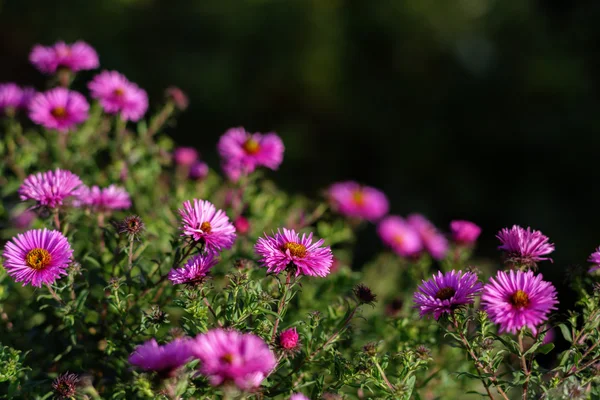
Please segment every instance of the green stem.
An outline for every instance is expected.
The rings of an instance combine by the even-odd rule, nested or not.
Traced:
[[[271,337],[271,342],[274,342],[277,333],[277,329],[279,324],[279,322],[282,317],[283,308],[285,303],[289,286],[290,286],[292,271],[290,268],[288,272],[280,301],[278,307],[277,313],[277,317],[274,323],[273,329]]]
[[[523,385],[522,399],[527,400],[528,396],[528,388],[531,372],[527,366],[527,361],[525,355],[524,356],[525,351],[523,342],[524,330],[522,328],[518,335],[518,340],[520,352],[520,357],[522,370],[525,375],[525,381]]]

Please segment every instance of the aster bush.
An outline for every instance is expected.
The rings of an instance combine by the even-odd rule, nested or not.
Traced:
[[[504,262],[482,261],[477,269],[472,258],[481,229],[472,221],[452,220],[447,234],[421,214],[389,215],[391,207],[383,191],[355,181],[332,183],[322,196],[306,197],[283,192],[270,179],[285,160],[285,143],[277,133],[252,133],[241,127],[228,129],[214,147],[199,150],[219,153],[221,165],[206,165],[197,149],[176,146],[167,134],[189,101],[180,89],[169,87],[164,100],[149,102],[146,92],[117,71],[97,71],[101,61],[92,46],[82,42],[34,47],[29,61],[50,80],[40,92],[11,83],[0,84],[1,139],[0,144],[0,233],[3,243],[0,276],[0,390],[1,398],[48,399],[340,399],[576,398],[598,397],[600,289],[592,284],[600,262],[598,249],[590,257],[590,272],[572,277],[572,289],[580,296],[575,311],[558,310],[560,297],[552,283],[542,277],[554,247],[541,232],[514,226],[498,233]],[[381,252],[364,265],[356,265],[357,232],[369,226],[381,238]],[[94,69],[92,81],[86,82],[77,73]]]

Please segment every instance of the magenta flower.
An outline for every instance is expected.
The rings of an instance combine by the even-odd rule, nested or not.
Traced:
[[[293,394],[292,394],[289,400],[310,400],[309,398],[304,395],[300,393],[295,393]]]
[[[188,177],[193,180],[197,180],[198,181],[203,180],[207,177],[209,172],[209,168],[207,164],[201,161],[198,161],[191,166],[188,173]]]
[[[448,250],[449,245],[447,240],[427,218],[419,214],[412,214],[407,217],[408,223],[416,229],[421,239],[425,249],[434,259],[439,260],[444,258]]]
[[[292,263],[296,269],[296,276],[301,274],[304,275],[324,277],[330,273],[330,269],[333,262],[333,255],[329,246],[322,246],[325,240],[321,239],[312,244],[313,236],[311,232],[308,236],[304,234],[300,237],[294,230],[290,230],[283,228],[283,233],[279,230],[271,236],[267,236],[259,238],[254,248],[256,253],[261,257],[259,261],[266,267],[269,273],[279,273],[287,268]]]
[[[290,328],[280,333],[279,338],[279,346],[285,351],[291,352],[296,351],[299,347],[299,336],[297,332],[296,328]]]
[[[7,273],[17,282],[23,282],[23,286],[30,285],[40,287],[44,284],[51,284],[63,275],[67,274],[66,270],[71,261],[73,251],[66,237],[57,231],[44,229],[28,230],[24,234],[19,234],[5,245],[3,256],[4,260],[3,265]]]
[[[21,200],[35,200],[39,206],[43,206],[53,208],[63,205],[63,202],[71,197],[76,196],[79,188],[82,183],[79,177],[69,171],[57,169],[54,171],[49,171],[42,173],[38,173],[28,176],[18,190]]]
[[[558,304],[556,290],[551,283],[542,280],[542,274],[536,275],[531,271],[510,270],[509,272],[499,271],[495,278],[490,278],[490,282],[484,286],[481,298],[482,307],[493,322],[500,325],[499,333],[506,332],[514,333],[527,326],[535,334],[538,326],[547,321],[550,312],[556,309],[555,305]]]
[[[197,161],[199,157],[199,153],[195,148],[191,147],[177,147],[173,152],[173,159],[177,165],[180,165],[189,167]]]
[[[218,145],[218,150],[222,160],[223,168],[228,178],[234,181],[238,180],[241,175],[245,175],[254,171],[256,167],[263,166],[273,170],[277,170],[283,159],[284,146],[279,136],[274,133],[261,134],[259,133],[251,134],[246,132],[244,128],[239,127],[230,129],[221,136]]]
[[[4,83],[0,85],[0,113],[12,115],[19,109],[27,109],[32,98],[36,93],[33,88],[21,88],[17,85],[13,83]]]
[[[514,224],[512,228],[504,228],[496,236],[503,244],[497,248],[506,252],[507,260],[519,265],[530,266],[535,266],[538,261],[547,260],[553,261],[548,257],[542,257],[554,251],[554,245],[549,242],[549,238],[539,231],[529,228],[525,229]]]
[[[119,114],[121,119],[125,121],[137,121],[141,119],[147,110],[148,106],[148,100],[147,93],[135,84],[127,80],[125,76],[115,71],[105,71],[98,73],[88,85],[91,93],[91,97],[98,100],[105,112],[111,114]]]
[[[12,226],[20,230],[23,230],[29,228],[34,220],[35,220],[37,216],[35,212],[28,210],[23,211],[18,214],[12,216],[10,220]]]
[[[192,352],[201,362],[200,372],[209,378],[211,385],[217,386],[227,382],[233,382],[240,390],[248,390],[258,387],[276,365],[276,359],[269,347],[261,338],[252,334],[243,334],[237,331],[227,331],[220,329],[214,329],[206,333],[198,335],[191,346]]]
[[[77,92],[60,87],[55,88],[43,93],[36,94],[31,100],[29,107],[29,116],[32,121],[49,129],[54,129],[60,132],[66,132],[74,128],[88,118],[89,105],[84,96]]]
[[[250,221],[249,223],[248,219],[243,216],[239,216],[234,222],[234,225],[236,229],[236,232],[242,235],[243,235],[249,232],[251,228]]]
[[[598,247],[595,252],[592,253],[588,259],[588,262],[595,264],[587,271],[591,273],[599,269],[600,269],[600,247]]]
[[[328,190],[328,194],[333,207],[341,214],[349,217],[365,219],[374,222],[386,215],[389,209],[389,204],[387,198],[384,193],[372,187],[364,186],[352,181],[334,183]]]
[[[77,205],[90,208],[98,212],[108,212],[123,209],[127,209],[131,207],[131,200],[129,194],[125,189],[115,185],[111,185],[106,188],[100,188],[97,186],[90,187],[83,186],[78,190],[77,199]]]
[[[173,376],[176,370],[185,364],[193,358],[191,350],[192,340],[185,338],[178,338],[162,346],[157,343],[154,338],[137,347],[133,353],[129,356],[129,363],[140,367],[145,370],[158,372],[162,375]]]
[[[410,257],[418,255],[422,251],[423,247],[421,239],[415,228],[413,227],[400,217],[396,216],[388,216],[379,223],[377,230],[379,235],[383,242],[387,245],[397,254],[403,257]]]
[[[39,45],[34,46],[29,57],[30,62],[41,72],[47,74],[53,74],[60,68],[64,68],[74,72],[98,68],[99,64],[98,56],[95,50],[88,44],[82,41],[78,41],[72,44],[67,44],[61,41],[52,46],[47,47]]]
[[[173,102],[177,109],[181,111],[186,110],[189,105],[189,100],[187,95],[180,88],[173,86],[167,88],[165,92],[166,96],[169,100]]]
[[[208,201],[196,199],[192,201],[187,201],[183,203],[184,208],[179,210],[182,220],[182,224],[181,229],[183,232],[182,236],[189,236],[194,240],[203,242],[207,249],[213,251],[218,251],[225,248],[230,249],[236,239],[235,228],[230,222],[224,211],[216,209],[214,205]]]
[[[474,223],[469,221],[463,220],[455,220],[450,222],[450,229],[452,234],[452,238],[457,244],[462,245],[472,245],[475,243],[481,232],[481,228]]]
[[[219,260],[214,253],[210,252],[205,254],[193,256],[189,259],[183,267],[171,269],[168,275],[169,280],[174,284],[192,283],[202,281],[205,276],[207,275],[211,268],[217,264]]]
[[[481,290],[482,286],[476,274],[471,272],[465,272],[452,270],[443,274],[439,271],[437,275],[434,274],[431,280],[422,282],[414,296],[415,308],[419,308],[421,317],[427,314],[432,314],[436,320],[444,313],[451,314],[456,308],[474,303],[474,296],[478,294]]]

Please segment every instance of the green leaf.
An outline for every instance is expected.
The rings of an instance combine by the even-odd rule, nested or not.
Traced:
[[[559,324],[558,326],[560,329],[563,336],[568,342],[572,342],[573,340],[571,332],[571,330],[563,323],[564,324]]]

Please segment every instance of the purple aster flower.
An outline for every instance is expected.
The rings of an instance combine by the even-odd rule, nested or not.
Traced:
[[[296,393],[292,394],[289,400],[310,400],[310,399],[301,393]]]
[[[77,393],[77,388],[79,384],[80,380],[79,376],[73,373],[66,372],[66,373],[60,375],[53,381],[52,385],[53,391],[57,399],[73,399]]]
[[[503,244],[497,248],[506,252],[507,261],[518,265],[529,266],[535,266],[538,261],[547,260],[553,261],[548,257],[542,257],[554,251],[554,245],[549,242],[549,238],[539,231],[533,230],[529,227],[525,229],[514,224],[512,228],[504,228],[496,236]]]
[[[455,220],[450,222],[450,229],[452,234],[452,238],[457,244],[469,246],[474,244],[479,236],[481,232],[481,228],[474,223],[469,221],[463,220]]]
[[[209,378],[211,385],[216,386],[232,381],[240,390],[249,390],[258,387],[276,365],[276,359],[269,347],[261,338],[252,334],[244,334],[237,331],[227,331],[220,329],[214,329],[206,333],[198,335],[191,346],[192,352],[201,362],[200,372]]]
[[[137,121],[141,119],[145,113],[148,107],[148,98],[146,92],[135,84],[127,80],[125,76],[115,71],[102,71],[100,74],[96,75],[88,85],[92,98],[97,99],[106,113],[115,114],[119,113],[121,119],[127,121]]]
[[[170,271],[168,275],[169,280],[174,284],[179,284],[199,282],[208,274],[212,267],[216,265],[219,261],[215,254],[211,252],[205,254],[193,256],[186,262],[185,266],[179,268],[175,268]]]
[[[410,257],[418,255],[423,250],[423,245],[420,237],[416,229],[400,217],[396,216],[388,216],[379,223],[377,230],[379,235],[383,242],[387,245],[397,254],[403,257]]]
[[[32,121],[49,129],[54,129],[62,132],[66,132],[74,128],[88,118],[89,105],[84,96],[77,92],[60,87],[55,88],[43,93],[36,94],[30,102],[29,109],[29,116]]]
[[[178,338],[164,345],[159,345],[154,338],[137,347],[133,353],[129,356],[129,363],[138,366],[147,371],[155,371],[165,376],[173,376],[176,370],[192,359],[193,355],[191,351],[192,341],[187,338]]]
[[[452,270],[443,274],[439,271],[437,275],[434,274],[431,280],[423,281],[414,295],[414,301],[419,309],[421,318],[427,314],[432,314],[436,320],[444,313],[451,314],[456,308],[474,303],[474,296],[478,294],[481,290],[482,286],[476,274],[471,272],[465,272]]]
[[[600,269],[600,247],[598,247],[595,252],[592,253],[588,259],[588,262],[595,264],[587,271],[590,272],[590,273],[599,269]]]
[[[235,228],[230,222],[224,211],[216,209],[214,205],[208,201],[196,199],[192,202],[188,200],[182,204],[184,208],[179,210],[182,220],[182,224],[181,229],[183,232],[182,236],[187,236],[191,237],[196,241],[200,241],[205,244],[207,249],[213,251],[218,251],[224,248],[231,249],[236,237]]]
[[[300,348],[300,344],[299,335],[295,327],[286,330],[280,333],[278,343],[280,348],[285,352],[291,354],[297,352]]]
[[[99,188],[97,185],[90,188],[85,186],[81,187],[78,191],[77,198],[77,205],[88,207],[96,211],[103,212],[108,212],[121,209],[127,209],[131,207],[131,200],[129,194],[125,189],[115,185],[111,185],[106,188]]]
[[[255,251],[261,258],[259,261],[266,267],[269,273],[279,273],[287,268],[292,263],[296,269],[296,276],[301,274],[304,275],[324,277],[330,273],[330,269],[333,262],[333,255],[329,246],[322,246],[325,240],[321,239],[312,244],[313,236],[311,232],[308,236],[304,233],[301,238],[294,230],[290,230],[283,228],[283,233],[279,230],[271,236],[267,236],[259,238],[255,246]]]
[[[20,109],[22,105],[23,94],[23,90],[17,85],[13,83],[4,83],[0,85],[0,113],[8,115],[13,115],[19,107]]]
[[[37,217],[36,213],[30,210],[26,210],[12,216],[10,220],[12,226],[20,230],[24,230],[30,227],[32,223]]]
[[[389,204],[387,198],[383,192],[368,186],[364,186],[352,181],[346,181],[333,184],[328,191],[329,198],[334,208],[343,215],[355,218],[362,218],[374,222],[386,215],[389,209]]]
[[[173,158],[174,162],[178,165],[190,167],[192,165],[197,161],[199,157],[199,153],[195,148],[191,147],[177,147],[173,152]]]
[[[230,129],[221,136],[218,145],[218,150],[221,157],[224,170],[229,179],[236,181],[241,175],[245,175],[254,171],[259,165],[273,170],[277,170],[283,159],[284,146],[279,136],[274,133],[261,134],[259,133],[251,134],[246,132],[244,128],[239,127]]]
[[[206,178],[208,174],[209,170],[209,168],[207,164],[201,161],[198,161],[191,166],[189,170],[188,177],[193,180],[202,180]]]
[[[33,99],[37,94],[38,93],[34,88],[30,87],[26,87],[22,88],[22,92],[21,101],[18,107],[24,110],[28,110]]]
[[[61,41],[52,46],[47,46],[35,45],[29,57],[30,62],[41,72],[47,74],[51,74],[56,73],[57,69],[64,68],[74,72],[98,68],[99,64],[98,56],[95,50],[88,44],[82,41],[78,41],[72,44],[67,44]]]
[[[556,290],[551,283],[542,280],[542,274],[536,275],[531,271],[510,270],[509,272],[499,271],[495,277],[490,278],[490,282],[484,286],[481,298],[482,307],[493,322],[500,325],[499,332],[517,333],[521,328],[528,327],[535,334],[538,327],[546,321],[550,312],[556,309],[555,305],[558,304]]]
[[[448,250],[449,245],[447,240],[427,218],[419,214],[412,214],[407,217],[407,221],[417,230],[421,239],[425,249],[434,259],[439,260],[444,258]]]
[[[23,286],[29,284],[40,288],[42,284],[51,284],[63,275],[67,274],[66,270],[71,261],[73,251],[66,237],[56,230],[38,229],[28,231],[15,237],[5,245],[3,256],[4,260],[3,265],[9,276],[13,277],[16,282],[23,282]]]
[[[76,196],[79,188],[82,183],[79,177],[69,171],[57,169],[54,171],[49,171],[42,173],[38,173],[28,176],[18,190],[21,200],[35,200],[39,206],[43,206],[53,208],[63,205],[63,202],[73,196]]]

